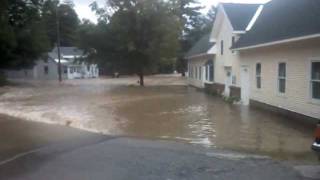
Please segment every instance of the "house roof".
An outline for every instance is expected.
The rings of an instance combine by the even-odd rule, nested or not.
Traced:
[[[63,56],[74,56],[72,57],[76,56],[74,57],[82,56],[84,55],[84,51],[81,50],[76,47],[60,47],[60,51]],[[51,51],[54,53],[58,53],[57,47],[56,47]]]
[[[205,35],[190,49],[185,56],[186,57],[188,58],[189,57],[205,54],[207,54],[209,50],[213,47],[214,43],[210,42],[209,43],[210,38],[210,34],[207,34]]]
[[[234,30],[235,31],[244,31],[247,29],[246,28],[252,19],[255,14],[257,10],[261,4],[249,4],[229,3],[221,3],[225,12],[227,15]]]
[[[69,63],[73,63],[68,61],[70,60],[68,59],[72,59],[73,60],[76,56],[76,58],[83,57],[85,52],[75,47],[60,47],[61,58],[61,62],[66,64]],[[52,51],[48,53],[49,58],[50,58],[56,61],[57,63],[58,55],[58,50],[56,46]]]
[[[265,5],[260,15],[251,30],[242,36],[235,44],[232,48],[235,49],[249,47],[253,47],[258,45],[290,39],[313,35],[320,34],[320,0],[273,0]]]

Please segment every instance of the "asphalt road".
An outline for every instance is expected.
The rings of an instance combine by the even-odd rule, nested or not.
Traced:
[[[16,139],[19,135],[19,142],[11,141],[10,151],[15,149],[13,145],[17,145],[18,149],[14,155],[1,156],[0,167],[0,179],[47,180],[87,180],[92,179],[97,180],[101,179],[108,180],[202,180],[231,180],[235,179],[240,180],[248,180],[252,179],[257,180],[284,180],[282,179],[298,180],[303,179],[300,175],[294,168],[264,157],[240,154],[214,149],[174,142],[154,140],[146,140],[124,137],[114,137],[84,132],[69,128],[59,126],[13,120],[9,123],[15,123],[15,126],[10,126],[7,131],[11,130],[12,136]],[[31,145],[24,149],[18,146],[25,138]],[[46,138],[41,137],[38,131],[41,129]],[[0,150],[5,147],[0,141]],[[0,120],[2,126],[7,120]],[[0,134],[3,138],[4,134],[0,130]],[[6,138],[10,139],[10,135],[6,134]],[[41,140],[41,144],[36,142]],[[2,153],[6,151],[0,151]]]

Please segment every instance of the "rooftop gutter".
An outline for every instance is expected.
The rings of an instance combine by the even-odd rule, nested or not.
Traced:
[[[231,50],[235,50],[238,51],[252,49],[263,47],[266,47],[276,45],[288,43],[293,42],[304,40],[316,38],[320,37],[320,33],[318,34],[316,34],[304,36],[293,38],[292,38],[281,40],[265,43],[249,46],[242,47],[238,48],[231,48]]]
[[[205,56],[214,55],[216,54],[202,53],[200,54],[199,54],[191,56],[185,57],[187,59],[191,59]]]

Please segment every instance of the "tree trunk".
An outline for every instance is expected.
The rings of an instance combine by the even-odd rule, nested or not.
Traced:
[[[140,81],[139,79],[140,86],[144,86],[144,77],[143,73],[140,73],[139,75]]]

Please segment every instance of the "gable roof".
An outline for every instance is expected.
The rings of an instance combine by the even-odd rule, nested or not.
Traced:
[[[231,48],[236,49],[246,48],[270,43],[275,42],[279,42],[290,39],[295,38],[299,38],[312,35],[318,34],[320,35],[320,0],[274,0],[264,5],[263,10],[252,29],[242,36],[236,44]]]
[[[207,52],[211,49],[214,44],[215,43],[213,43],[209,41],[210,37],[210,34],[206,34],[187,52],[185,56],[186,58],[199,55],[207,54]]]
[[[74,47],[60,47],[60,51],[61,55],[66,56],[76,56],[74,57],[82,56],[84,55],[84,51],[79,49],[80,48]],[[56,47],[51,51],[54,53],[58,53],[57,47]]]
[[[61,58],[61,62],[64,63],[72,63],[74,57],[78,58],[80,57],[84,57],[84,51],[76,47],[60,47]],[[58,50],[56,46],[52,51],[48,53],[49,58],[55,61],[56,62],[58,58]],[[69,59],[70,58],[72,59]]]
[[[225,12],[229,19],[234,31],[245,31],[248,25],[257,11],[258,7],[262,4],[248,4],[230,3],[221,3]]]

